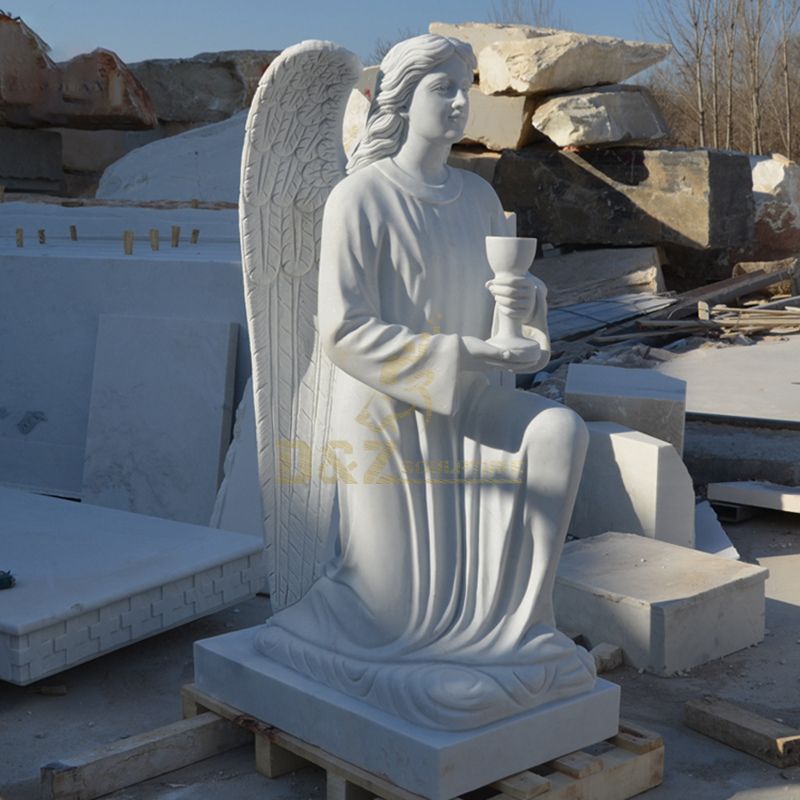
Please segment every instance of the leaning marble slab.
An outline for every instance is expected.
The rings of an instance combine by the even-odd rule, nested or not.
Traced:
[[[370,772],[381,775],[402,788],[434,800],[444,800],[604,740],[618,733],[620,687],[599,678],[592,690],[473,730],[450,732],[418,726],[312,680],[261,655],[254,646],[257,627],[234,632],[195,643],[195,685],[204,692],[224,702]]]
[[[84,502],[196,524],[208,524],[221,478],[222,461],[230,438],[236,346],[238,327],[235,323],[198,319],[184,319],[111,315],[101,315],[98,329],[84,465],[82,491]]]
[[[125,209],[130,218],[113,208],[64,209],[60,206],[8,202],[0,205],[0,225],[13,233],[15,226],[25,229],[25,248],[15,248],[13,235],[0,242],[0,285],[14,289],[0,292],[0,372],[4,394],[0,400],[0,485],[78,499],[80,495],[98,321],[101,313],[232,321],[240,325],[235,396],[240,397],[251,369],[238,242],[223,240],[226,228],[236,233],[236,212],[187,209]],[[123,255],[121,233],[124,227],[137,231],[133,256]],[[146,243],[148,228],[161,229],[161,248],[154,253]],[[181,247],[169,247],[170,225],[183,225]],[[191,227],[201,229],[199,244],[193,246],[185,241]],[[47,227],[47,244],[36,244],[36,228]],[[69,224],[77,225],[78,241],[69,241]]]
[[[0,592],[0,679],[22,686],[98,657],[126,645],[215,612],[249,598],[261,588],[262,544],[253,537],[8,489],[0,489],[0,567],[15,574],[16,586]]]

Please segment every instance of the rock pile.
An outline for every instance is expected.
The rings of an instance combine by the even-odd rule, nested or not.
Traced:
[[[92,190],[104,168],[138,146],[202,125],[224,120],[248,107],[261,75],[278,51],[236,51],[201,54],[189,59],[158,59],[127,66],[114,52],[100,48],[59,64],[48,56],[49,47],[19,18],[0,11],[0,185],[7,189],[76,193]],[[40,128],[56,128],[45,133]]]
[[[706,270],[721,252],[748,249],[753,241],[754,210],[748,157],[719,151],[666,149],[670,131],[652,95],[645,88],[624,82],[668,56],[670,46],[519,25],[431,23],[430,31],[470,42],[478,60],[476,81],[470,93],[471,113],[464,139],[453,151],[450,163],[476,171],[492,183],[507,210],[517,213],[519,235],[535,236],[551,246],[567,248],[657,247],[666,261],[684,264],[690,259],[695,270]],[[611,250],[596,250],[596,271],[618,258]]]

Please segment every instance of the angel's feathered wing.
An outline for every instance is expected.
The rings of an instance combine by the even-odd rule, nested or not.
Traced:
[[[243,153],[240,204],[240,222],[246,303],[253,367],[253,381],[268,577],[273,608],[277,610],[300,599],[316,578],[318,569],[328,553],[335,502],[335,483],[323,481],[321,471],[329,421],[333,368],[320,349],[316,323],[319,250],[323,207],[332,187],[344,176],[344,156],[341,143],[343,114],[348,97],[362,69],[356,55],[329,42],[308,41],[287,49],[273,62],[261,80],[249,112]]]

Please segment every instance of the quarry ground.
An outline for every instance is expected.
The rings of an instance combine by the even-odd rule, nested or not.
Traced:
[[[769,567],[766,614],[768,634],[763,643],[692,670],[687,677],[659,678],[625,666],[603,676],[622,685],[622,715],[663,736],[667,748],[664,784],[643,795],[650,800],[778,800],[800,800],[800,766],[783,771],[692,731],[682,725],[682,707],[685,700],[712,693],[800,729],[800,516],[773,512],[725,528],[745,561]],[[180,719],[180,687],[193,679],[192,641],[260,623],[268,613],[268,599],[259,596],[241,605],[133,645],[25,688],[0,682],[0,797],[4,800],[32,800],[39,797],[39,768],[43,765]],[[273,781],[255,773],[252,747],[243,747],[109,795],[117,800],[250,800],[314,800],[325,796],[324,772],[311,766]],[[41,686],[64,685],[68,692],[62,696],[45,696],[36,691]]]

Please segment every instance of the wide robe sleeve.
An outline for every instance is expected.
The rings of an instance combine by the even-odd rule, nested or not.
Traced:
[[[359,182],[348,178],[334,188],[326,204],[322,229],[319,290],[319,330],[323,348],[334,364],[358,380],[399,401],[415,406],[421,411],[449,415],[457,409],[461,343],[457,335],[412,330],[400,322],[388,322],[382,319],[378,280],[378,266],[383,229],[381,221],[394,210],[384,207],[379,195],[359,191]]]

